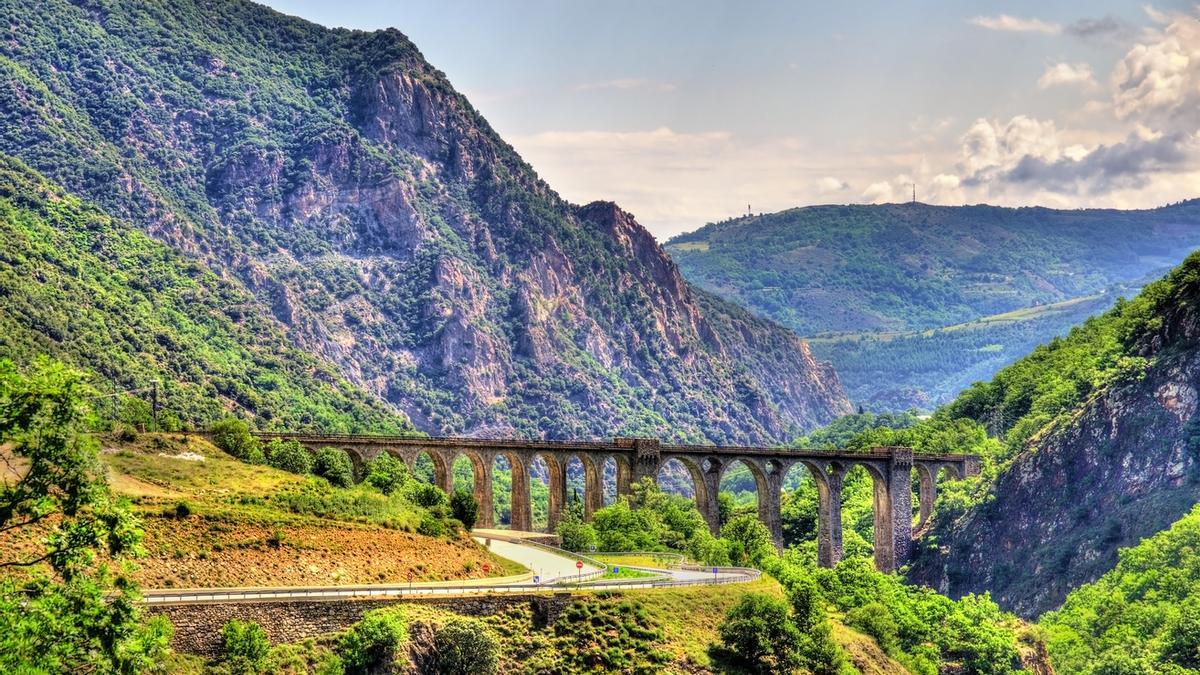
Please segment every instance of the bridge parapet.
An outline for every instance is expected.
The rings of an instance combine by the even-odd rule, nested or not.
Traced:
[[[585,512],[588,517],[603,504],[603,471],[608,460],[615,462],[617,495],[629,495],[632,483],[646,476],[656,480],[662,465],[674,459],[684,466],[692,478],[697,506],[715,535],[720,528],[717,499],[721,478],[731,465],[739,462],[749,469],[756,483],[759,516],[778,546],[783,544],[780,498],[786,474],[797,465],[803,465],[816,483],[818,494],[818,556],[821,565],[832,566],[842,558],[841,493],[846,472],[859,465],[866,470],[874,483],[875,557],[877,568],[892,572],[905,562],[911,548],[913,517],[911,510],[911,475],[915,469],[918,479],[918,528],[931,517],[940,473],[949,481],[979,474],[979,458],[972,455],[915,453],[907,447],[878,447],[865,450],[823,450],[751,446],[716,446],[661,443],[658,439],[620,437],[605,441],[567,441],[265,432],[256,434],[261,439],[294,440],[313,451],[328,445],[349,451],[359,472],[367,461],[384,451],[399,457],[412,469],[420,455],[427,454],[434,463],[435,483],[449,492],[453,485],[453,463],[460,454],[472,461],[475,495],[480,507],[479,526],[494,527],[492,480],[495,459],[503,456],[513,470],[510,525],[515,529],[531,530],[532,517],[527,467],[538,457],[547,465],[550,496],[549,526],[553,530],[570,500],[567,494],[567,463],[576,458],[584,467]]]

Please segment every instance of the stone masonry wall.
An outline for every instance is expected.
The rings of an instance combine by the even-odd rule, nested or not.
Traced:
[[[176,651],[211,657],[216,656],[220,648],[220,630],[229,620],[255,621],[264,628],[272,644],[293,642],[345,629],[360,620],[366,611],[409,602],[435,605],[466,616],[490,616],[510,608],[528,605],[539,622],[553,623],[559,614],[576,597],[569,593],[557,593],[552,595],[509,595],[438,598],[374,599],[331,601],[239,602],[191,604],[146,607],[146,614],[167,617],[175,627],[171,645]]]

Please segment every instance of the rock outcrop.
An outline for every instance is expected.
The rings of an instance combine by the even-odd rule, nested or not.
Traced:
[[[1200,294],[1191,279],[1200,263],[1195,255],[1172,275],[1177,290],[1157,308],[1146,334],[1131,336],[1134,354],[1150,363],[1144,372],[1101,390],[1076,410],[1070,419],[1053,425],[1034,438],[992,486],[988,500],[952,523],[935,523],[936,542],[921,544],[908,576],[952,596],[988,591],[1001,606],[1029,618],[1058,607],[1071,589],[1096,579],[1116,564],[1118,550],[1166,528],[1189,512],[1200,498],[1200,418],[1196,418],[1197,389],[1200,385]]]

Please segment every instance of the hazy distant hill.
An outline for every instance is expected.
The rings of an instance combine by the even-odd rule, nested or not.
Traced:
[[[1119,294],[1133,294],[1145,279],[1158,276],[1200,244],[1200,200],[1162,208],[1138,211],[1007,208],[987,206],[943,207],[918,204],[816,206],[715,223],[672,239],[665,246],[690,281],[814,338],[815,352],[834,361],[853,399],[876,408],[931,407],[947,401],[972,381],[989,378],[997,369],[1086,317],[1109,308]],[[922,332],[952,325],[951,331]]]
[[[656,241],[628,214],[609,202],[575,207],[558,197],[400,32],[329,30],[242,0],[158,2],[61,0],[0,0],[0,17],[13,39],[0,41],[0,150],[24,161],[50,180],[214,272],[249,300],[244,312],[271,324],[290,344],[404,414],[421,430],[438,433],[598,436],[627,433],[712,441],[777,441],[849,410],[839,379],[792,332],[688,286]]]

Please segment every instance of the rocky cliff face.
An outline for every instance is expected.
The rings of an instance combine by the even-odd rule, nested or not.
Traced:
[[[1174,274],[1180,284],[1176,293],[1149,324],[1151,331],[1135,338],[1135,352],[1151,365],[1129,381],[1114,385],[1093,396],[1068,420],[1043,431],[998,479],[987,502],[952,523],[936,523],[936,540],[920,546],[909,576],[953,596],[989,591],[1000,605],[1028,617],[1057,607],[1072,588],[1095,579],[1116,565],[1117,551],[1171,525],[1200,501],[1200,418],[1196,418],[1200,372],[1200,318],[1196,308],[1200,295],[1193,280],[1200,259],[1192,259]]]
[[[127,2],[9,2],[0,5],[12,38],[0,44],[0,97],[6,117],[0,147],[182,251],[202,259],[251,291],[297,344],[406,413],[420,429],[433,433],[513,434],[560,437],[630,433],[721,442],[778,440],[849,411],[839,381],[793,334],[692,289],[646,230],[614,204],[570,205],[558,197],[400,33],[327,30],[239,0],[150,4]]]

